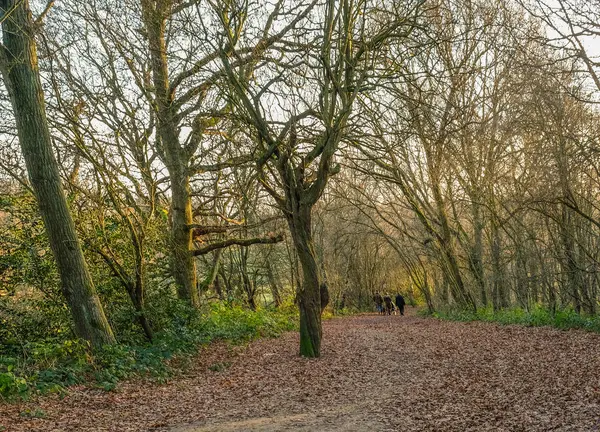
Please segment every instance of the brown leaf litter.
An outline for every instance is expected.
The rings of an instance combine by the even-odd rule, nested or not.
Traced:
[[[129,431],[225,432],[230,431],[347,431],[600,431],[600,335],[586,332],[489,324],[448,322],[418,317],[412,312],[406,317],[367,315],[335,319],[325,322],[322,358],[316,360],[297,357],[298,337],[296,333],[288,333],[277,339],[263,339],[241,348],[217,343],[201,352],[187,373],[163,385],[141,380],[122,383],[114,393],[81,387],[72,388],[66,398],[44,397],[25,403],[0,405],[0,423],[7,432],[94,431],[124,432]],[[44,418],[26,418],[20,412],[44,412]]]

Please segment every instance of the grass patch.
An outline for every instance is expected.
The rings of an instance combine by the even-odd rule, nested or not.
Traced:
[[[565,330],[572,329],[582,329],[600,333],[600,316],[589,316],[578,314],[571,309],[567,309],[555,312],[554,314],[550,311],[538,306],[536,306],[528,311],[521,308],[514,308],[495,311],[491,308],[481,308],[476,312],[453,309],[442,310],[430,315],[424,310],[421,314],[432,316],[440,319],[456,321],[479,321],[492,322],[507,325],[514,324],[532,327],[547,326]]]
[[[36,418],[42,419],[46,417],[46,413],[43,409],[38,408],[34,409],[27,409],[19,413],[20,417],[31,419]]]
[[[187,362],[170,362],[173,358],[184,359],[196,353],[199,347],[218,340],[223,340],[236,344],[243,343],[262,337],[277,337],[283,332],[297,329],[297,313],[295,308],[267,309],[252,311],[237,307],[230,307],[215,302],[202,311],[193,310],[182,304],[175,304],[169,314],[173,318],[169,326],[157,332],[153,343],[137,345],[123,343],[106,347],[96,352],[91,352],[85,341],[51,338],[16,346],[0,345],[0,396],[0,400],[28,399],[31,395],[65,391],[71,385],[85,383],[110,391],[114,389],[120,380],[135,377],[149,377],[163,382],[177,371],[173,364],[181,365]],[[218,365],[218,371],[226,371],[227,365]]]

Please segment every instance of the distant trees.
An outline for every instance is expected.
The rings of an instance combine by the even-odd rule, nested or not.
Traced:
[[[413,43],[405,50],[394,52],[389,62],[396,65],[393,83],[375,90],[369,108],[373,120],[366,129],[356,135],[353,145],[361,153],[349,153],[354,169],[371,178],[372,189],[354,202],[371,214],[372,225],[387,239],[391,228],[397,230],[396,239],[409,240],[410,255],[426,257],[421,268],[435,288],[438,303],[474,308],[491,303],[496,310],[516,304],[527,309],[541,302],[550,308],[569,307],[595,313],[597,265],[590,244],[598,239],[594,215],[596,208],[587,195],[596,189],[596,158],[589,155],[599,145],[594,111],[585,101],[594,97],[585,93],[586,74],[577,73],[579,64],[544,45],[537,19],[526,20],[524,11],[511,5],[467,1],[459,3],[430,2]],[[575,43],[584,33],[574,33],[566,39]],[[446,287],[450,288],[451,298],[446,297]]]

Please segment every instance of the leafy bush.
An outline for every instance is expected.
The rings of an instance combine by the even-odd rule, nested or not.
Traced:
[[[15,375],[11,370],[0,374],[0,395],[9,398],[17,396],[21,397],[25,397],[28,393],[29,387],[27,380],[25,378]]]
[[[135,376],[152,377],[161,381],[167,379],[175,371],[168,361],[176,356],[183,357],[194,354],[199,346],[218,340],[224,340],[233,343],[242,343],[261,337],[275,337],[286,331],[296,329],[297,314],[295,309],[266,309],[252,311],[237,307],[228,307],[220,303],[213,303],[200,312],[180,302],[173,302],[170,306],[170,320],[165,320],[165,327],[158,331],[152,344],[120,344],[107,347],[93,354],[84,342],[68,339],[50,338],[21,345],[20,357],[0,357],[0,398],[8,399],[25,398],[32,393],[62,392],[70,385],[87,382],[107,390],[113,390],[120,380]]]
[[[600,316],[588,316],[577,314],[573,309],[566,309],[558,311],[554,314],[550,311],[539,306],[535,306],[528,311],[521,308],[506,309],[495,311],[491,308],[481,308],[475,313],[471,311],[467,311],[455,309],[449,309],[437,312],[432,315],[436,318],[457,321],[482,321],[499,323],[504,325],[515,324],[535,327],[544,326],[549,326],[561,329],[583,329],[591,331],[600,332]]]

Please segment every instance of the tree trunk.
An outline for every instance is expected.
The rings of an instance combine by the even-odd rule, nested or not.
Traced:
[[[145,280],[144,276],[145,272],[145,265],[143,253],[143,239],[141,240],[137,239],[135,246],[135,260],[136,264],[135,269],[135,281],[132,292],[132,300],[138,316],[138,321],[144,332],[144,333],[149,341],[153,340],[154,336],[151,324],[147,317],[145,309]]]
[[[248,307],[253,311],[256,311],[257,308],[255,296],[256,292],[255,286],[253,284],[246,271],[242,271],[242,285],[243,289],[246,294]]]
[[[267,275],[269,282],[273,299],[273,303],[276,308],[281,306],[282,302],[281,295],[281,291],[277,280],[274,274],[271,263],[270,261],[267,261],[265,265],[266,265]]]
[[[232,281],[232,278],[236,273],[230,265],[226,270],[224,266],[220,266],[218,272],[220,279],[224,284],[224,288],[223,299],[227,302],[231,302],[234,298],[235,294],[235,290],[234,281]],[[223,291],[223,287],[221,287],[221,291]],[[231,260],[231,257],[228,259]]]
[[[537,276],[537,262],[534,256],[531,261],[530,266],[530,270],[528,274],[528,290],[530,293],[530,298],[533,306],[537,305],[539,301],[539,279]]]
[[[322,309],[318,266],[313,246],[311,226],[311,208],[299,203],[297,208],[286,214],[293,240],[302,269],[302,282],[298,294],[298,299],[300,314],[300,355],[307,357],[319,357],[320,353],[322,334],[322,328],[321,317]]]
[[[169,172],[172,179],[178,177],[179,181],[171,181],[172,200],[171,205],[172,218],[171,235],[171,245],[172,251],[171,264],[179,298],[186,300],[194,307],[200,306],[200,299],[197,284],[196,264],[192,249],[193,241],[191,226],[193,222],[189,179],[182,166],[174,169],[171,165]]]
[[[211,266],[208,273],[204,279],[199,285],[199,291],[202,292],[208,291],[212,286],[217,285],[216,281],[220,266],[221,256],[223,249],[217,249],[214,253],[212,261]],[[215,290],[221,298],[220,287],[218,292],[215,288]]]
[[[436,205],[437,217],[441,227],[441,231],[438,238],[440,248],[443,253],[443,262],[442,269],[447,272],[451,286],[453,297],[461,306],[470,308],[476,313],[477,307],[475,300],[465,286],[458,262],[454,246],[453,237],[445,206],[445,202],[440,187],[440,183],[437,172],[432,166],[429,170],[431,176],[433,197]]]
[[[256,292],[254,287],[251,281],[247,275],[243,275],[243,283],[244,289],[247,295],[247,302],[249,307],[252,311],[256,311],[257,308],[255,296]]]
[[[154,337],[152,326],[145,313],[144,285],[143,280],[139,275],[136,268],[136,277],[135,282],[129,281],[126,287],[128,293],[136,311],[136,317],[138,322],[142,328],[147,339],[151,342]]]
[[[576,250],[575,249],[574,230],[571,212],[566,206],[562,206],[562,218],[560,226],[560,231],[563,248],[563,261],[562,265],[567,277],[567,281],[569,286],[569,294],[571,298],[575,312],[579,314],[581,311],[582,305],[581,292],[584,290],[581,272],[579,268]]]
[[[447,279],[447,277],[444,271],[442,269],[441,274],[441,280],[436,278],[436,280],[440,284],[441,292],[441,296],[442,302],[444,305],[448,305],[450,301],[449,294],[449,283]],[[437,288],[436,291],[437,293]]]
[[[480,292],[480,296],[482,304],[485,307],[488,303],[487,293],[485,283],[483,263],[483,225],[479,203],[472,203],[473,221],[473,226],[474,242],[472,248],[470,260],[470,265],[476,282]]]
[[[495,311],[497,311],[508,306],[508,300],[506,294],[504,270],[501,260],[501,245],[500,230],[494,217],[492,219],[492,241],[491,250],[493,274],[493,306]]]
[[[435,308],[433,302],[433,301],[428,283],[427,282],[424,288],[426,302],[429,314],[433,314],[435,312]]]
[[[470,308],[476,313],[477,307],[475,301],[464,284],[463,280],[455,253],[454,248],[451,244],[452,240],[447,238],[440,239],[440,247],[443,253],[442,262],[442,269],[446,272],[450,286],[451,292],[454,300],[462,306]]]
[[[172,271],[179,297],[187,301],[193,306],[198,307],[200,302],[197,284],[196,265],[192,250],[193,243],[192,226],[193,221],[190,190],[187,152],[181,145],[179,141],[178,127],[176,121],[176,114],[173,109],[173,96],[170,90],[168,64],[165,37],[166,16],[168,12],[168,5],[156,4],[147,0],[142,0],[143,21],[147,31],[156,103],[158,125],[157,130],[162,145],[160,153],[169,173],[172,198],[171,203],[171,261]]]
[[[220,301],[225,301],[225,297],[223,293],[223,291],[221,287],[220,277],[217,275],[214,282],[213,286],[214,290],[218,297]]]
[[[9,93],[16,121],[20,144],[31,184],[35,193],[61,279],[61,288],[72,315],[77,335],[89,341],[93,347],[115,343],[115,338],[105,315],[86,264],[76,231],[61,184],[58,166],[52,150],[52,144],[45,111],[45,103],[39,76],[36,47],[33,35],[35,31],[28,0],[0,0],[0,8],[6,11],[12,11],[10,17],[0,15],[2,24],[4,49],[0,46],[0,67],[5,84]]]
[[[247,303],[251,310],[256,311],[256,302],[255,298],[256,290],[256,285],[252,283],[248,273],[248,264],[247,264],[249,248],[247,247],[240,247],[240,272],[242,279],[242,285],[243,289],[247,296]]]
[[[519,243],[515,245],[515,271],[516,275],[515,280],[516,285],[515,288],[515,292],[519,305],[523,308],[529,311],[530,305],[529,295],[528,289],[529,287],[527,275],[527,267],[528,265],[526,253],[524,249],[525,240],[518,236],[517,239]]]

